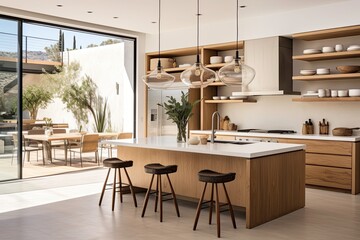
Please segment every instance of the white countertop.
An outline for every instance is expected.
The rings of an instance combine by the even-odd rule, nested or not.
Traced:
[[[104,143],[116,145],[121,146],[129,146],[134,147],[155,149],[186,152],[208,154],[228,156],[237,157],[249,158],[253,158],[276,154],[288,152],[301,150],[305,149],[305,145],[299,144],[291,144],[259,142],[251,144],[238,145],[234,144],[224,143],[215,143],[213,144],[209,143],[206,145],[191,145],[187,143],[176,143],[176,136],[162,136],[160,137],[139,138],[133,139],[111,140],[105,140],[101,142]]]
[[[230,136],[245,137],[250,137],[248,138],[254,137],[259,138],[257,137],[272,138],[282,138],[297,139],[318,140],[339,141],[344,141],[355,142],[360,141],[360,136],[343,136],[323,135],[313,134],[303,135],[298,133],[292,134],[286,134],[264,133],[252,133],[246,132],[226,131],[216,131],[216,135]],[[211,130],[191,130],[190,133],[195,134],[206,134],[211,135]]]

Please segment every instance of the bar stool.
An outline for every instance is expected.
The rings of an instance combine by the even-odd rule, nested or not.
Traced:
[[[198,175],[201,182],[206,182],[203,190],[202,195],[199,201],[196,213],[196,216],[193,228],[195,232],[200,214],[203,204],[210,203],[208,207],[203,207],[204,208],[210,207],[209,214],[209,225],[212,221],[213,200],[214,190],[214,186],[215,184],[216,202],[216,207],[217,229],[217,234],[220,239],[220,207],[228,205],[229,208],[227,209],[230,213],[233,225],[236,230],[236,224],[233,209],[225,185],[226,182],[232,182],[235,178],[236,173],[220,173],[210,170],[205,170],[199,171]],[[218,188],[218,183],[222,183],[227,201],[227,204],[220,205],[219,201]],[[211,197],[210,201],[203,202],[206,189],[208,183],[212,183],[211,193]]]
[[[169,174],[173,173],[177,171],[177,165],[171,165],[165,166],[158,163],[151,163],[153,164],[148,164],[144,166],[146,174],[147,173],[152,174],[152,179],[151,177],[150,185],[148,189],[145,197],[143,209],[141,217],[144,217],[148,201],[150,194],[155,194],[155,210],[153,211],[157,212],[157,209],[158,201],[160,201],[160,222],[164,221],[163,220],[163,207],[162,203],[163,201],[172,200],[173,198],[175,207],[177,214],[177,216],[180,217],[179,210],[177,202],[175,193],[168,174]],[[171,191],[171,193],[164,193],[162,192],[162,188],[161,175],[163,175],[165,174],[168,180]],[[155,175],[157,175],[156,191],[151,191],[151,189]],[[163,199],[164,196],[168,196],[169,195],[172,194],[172,198],[167,199]]]
[[[106,187],[108,179],[111,169],[114,169],[114,178],[112,190],[112,211],[114,211],[115,201],[115,193],[118,192],[120,193],[120,201],[122,204],[123,200],[122,194],[126,191],[125,190],[124,188],[129,188],[132,195],[135,207],[137,207],[137,202],[132,183],[126,169],[128,167],[132,167],[133,165],[133,161],[123,161],[117,158],[108,158],[103,161],[103,166],[109,168],[104,184],[102,190],[101,196],[99,202],[99,206],[102,206],[101,205],[105,190],[108,190],[112,188],[106,189]],[[128,184],[122,182],[120,169],[121,169],[123,168],[128,180]],[[116,186],[117,184],[116,179],[117,171],[118,169],[118,177],[119,179],[118,186]],[[115,190],[118,188],[118,191]]]

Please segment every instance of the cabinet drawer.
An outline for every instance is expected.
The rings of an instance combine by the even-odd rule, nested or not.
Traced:
[[[344,189],[351,189],[351,171],[350,169],[338,168],[328,167],[316,166],[306,165],[306,184],[321,186],[337,188]]]
[[[327,154],[346,155],[351,156],[352,152],[352,143],[350,142],[332,141],[310,140],[306,140],[284,139],[279,139],[279,142],[284,143],[289,143],[306,144],[306,152],[309,153],[323,153]]]
[[[351,156],[331,155],[325,154],[307,153],[306,156],[306,164],[318,165],[325,166],[338,167],[347,168],[351,168]]]

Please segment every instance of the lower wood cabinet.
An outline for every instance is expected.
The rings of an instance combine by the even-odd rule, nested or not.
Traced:
[[[278,142],[285,143],[306,144],[306,184],[311,185],[343,189],[350,190],[352,194],[356,194],[360,193],[360,143],[356,142],[333,141],[321,140],[278,139]]]

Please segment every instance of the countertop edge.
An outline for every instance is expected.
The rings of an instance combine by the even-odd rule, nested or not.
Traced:
[[[264,133],[249,133],[230,131],[226,131],[222,130],[220,131],[216,131],[215,135],[231,136],[246,137],[255,137],[274,138],[295,139],[314,140],[335,141],[357,142],[360,141],[360,136],[343,136],[321,135],[313,135],[291,134],[286,134]],[[195,134],[206,134],[210,135],[211,134],[211,130],[190,130],[190,133]]]

